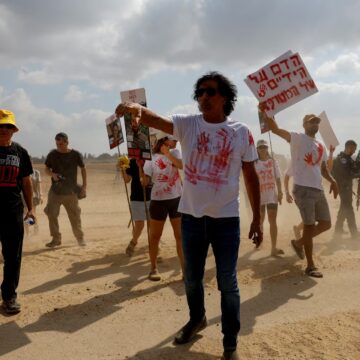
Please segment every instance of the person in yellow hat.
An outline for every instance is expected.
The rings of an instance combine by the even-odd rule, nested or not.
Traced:
[[[33,195],[30,175],[33,173],[31,161],[27,151],[22,146],[17,143],[12,141],[12,135],[19,130],[17,126],[14,114],[10,110],[0,109],[0,216],[0,239],[2,246],[2,252],[4,260],[3,280],[1,286],[2,306],[6,313],[13,314],[20,312],[21,308],[17,300],[17,295],[16,290],[19,282],[24,231],[24,220],[30,219],[32,223],[37,222],[32,211],[32,201]],[[27,209],[25,219],[23,215],[24,209],[21,195],[22,191]]]

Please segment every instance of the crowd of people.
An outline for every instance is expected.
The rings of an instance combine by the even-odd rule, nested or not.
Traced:
[[[173,230],[180,267],[182,271],[190,318],[173,339],[176,344],[189,343],[196,334],[207,326],[203,281],[206,261],[210,245],[216,262],[216,276],[221,298],[221,319],[224,351],[222,359],[239,359],[237,347],[240,324],[240,297],[237,279],[237,265],[240,240],[239,186],[241,172],[252,212],[248,235],[257,249],[262,243],[266,212],[269,225],[272,257],[284,256],[284,251],[277,246],[277,220],[278,206],[283,202],[283,185],[287,202],[296,202],[303,222],[294,226],[295,239],[291,240],[291,246],[300,259],[306,259],[305,275],[321,278],[323,274],[315,263],[313,255],[313,239],[331,227],[330,213],[322,182],[322,177],[330,182],[330,192],[336,197],[340,193],[340,207],[334,231],[339,234],[344,233],[343,224],[346,218],[352,236],[357,239],[358,235],[352,201],[352,179],[360,177],[360,159],[352,159],[358,145],[352,140],[347,141],[344,150],[333,160],[334,147],[328,154],[323,143],[316,137],[321,119],[313,114],[305,115],[302,122],[304,133],[292,132],[279,127],[274,119],[263,112],[263,104],[258,105],[268,129],[290,143],[291,163],[285,174],[284,185],[278,163],[271,154],[266,140],[260,138],[256,144],[248,126],[230,117],[235,107],[237,89],[231,81],[218,72],[210,72],[198,79],[194,87],[193,98],[198,103],[199,114],[162,116],[139,104],[127,102],[118,105],[115,112],[118,117],[130,112],[134,130],[142,124],[159,130],[153,149],[152,159],[146,161],[131,159],[129,165],[119,161],[118,168],[126,183],[131,183],[130,208],[133,225],[132,237],[125,250],[129,258],[133,255],[146,222],[148,232],[150,267],[148,278],[153,281],[161,280],[158,264],[159,245],[165,222],[168,216]],[[36,222],[35,208],[43,202],[40,173],[33,170],[29,153],[11,138],[19,130],[13,112],[1,109],[0,114],[0,228],[0,237],[4,262],[3,281],[1,286],[2,304],[7,313],[14,314],[20,311],[16,290],[19,283],[24,223]],[[52,178],[45,211],[48,218],[51,240],[46,246],[52,248],[62,245],[58,219],[61,204],[65,207],[75,237],[80,246],[86,245],[81,223],[79,199],[86,197],[87,182],[86,169],[81,153],[69,147],[68,135],[62,132],[55,135],[56,148],[47,155],[45,163],[46,174]],[[77,169],[81,171],[82,185],[77,182]],[[293,190],[289,189],[289,178],[293,180]],[[178,140],[181,151],[176,146]],[[183,180],[179,171],[183,170]]]

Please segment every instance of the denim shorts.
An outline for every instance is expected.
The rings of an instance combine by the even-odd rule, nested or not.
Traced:
[[[177,197],[179,198],[164,200],[151,200],[150,205],[150,213],[151,219],[156,220],[162,221],[167,219],[168,214],[170,219],[175,218],[179,218],[182,216],[181,215],[178,211],[179,201],[180,203],[180,197]]]
[[[145,210],[145,206],[144,201],[131,201],[130,204],[132,213],[132,217],[134,221],[146,221],[147,219]],[[148,201],[147,200],[146,205],[149,210],[150,201]]]
[[[318,221],[331,221],[330,213],[328,203],[324,194],[324,191],[319,189],[304,186],[296,185],[295,183],[293,191],[295,202],[298,207],[299,208],[303,223],[306,225],[314,225]]]

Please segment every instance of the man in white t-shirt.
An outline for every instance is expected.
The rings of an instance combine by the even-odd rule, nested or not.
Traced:
[[[187,299],[190,312],[190,321],[177,333],[174,343],[183,344],[193,339],[196,333],[206,327],[207,323],[205,315],[203,277],[208,248],[211,244],[216,261],[218,287],[221,292],[222,325],[224,353],[222,359],[240,359],[236,350],[238,333],[240,329],[240,301],[236,269],[240,239],[239,200],[239,177],[242,169],[253,213],[253,220],[250,227],[249,236],[258,247],[262,241],[262,233],[260,229],[260,198],[259,183],[254,165],[257,155],[252,135],[247,126],[228,117],[234,108],[237,92],[236,87],[226,77],[216,72],[210,72],[196,81],[193,97],[197,102],[201,114],[191,115],[174,115],[170,118],[163,117],[138,104],[132,103],[123,103],[116,108],[116,115],[122,116],[126,113],[131,113],[134,122],[156,128],[173,135],[181,143],[184,176],[183,191],[178,210],[182,213],[182,240],[185,263],[185,283]]]
[[[293,193],[297,207],[298,206],[304,225],[302,238],[296,240],[292,240],[291,244],[298,256],[303,260],[306,255],[307,263],[305,273],[310,276],[319,278],[324,276],[315,265],[313,258],[313,238],[331,227],[331,220],[330,213],[327,201],[325,197],[322,185],[322,176],[331,183],[330,190],[336,199],[338,192],[337,183],[328,171],[326,149],[323,143],[316,139],[315,136],[319,129],[320,118],[313,114],[308,114],[303,119],[303,126],[306,133],[287,132],[289,131],[279,128],[273,118],[265,117],[270,130],[290,143],[292,171],[294,186]]]

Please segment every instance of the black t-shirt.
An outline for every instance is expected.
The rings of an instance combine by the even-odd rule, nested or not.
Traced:
[[[21,197],[22,185],[22,179],[32,174],[33,170],[30,158],[28,152],[23,147],[13,141],[10,146],[4,147],[0,146],[0,212],[7,211],[22,211],[23,205]]]
[[[131,191],[130,200],[135,201],[144,201],[143,190],[143,188],[140,181],[139,170],[138,166],[135,159],[131,159],[130,162],[130,166],[126,171],[127,174],[132,177],[131,186]],[[148,186],[145,188],[146,192],[146,200],[149,201],[150,199],[151,190],[151,186]]]
[[[54,149],[47,156],[45,161],[45,165],[49,168],[55,173],[62,176],[62,180],[55,182],[52,178],[52,190],[56,192],[57,194],[66,195],[74,193],[77,183],[77,167],[84,168],[85,166],[81,153],[73,149],[66,153],[62,153]]]

